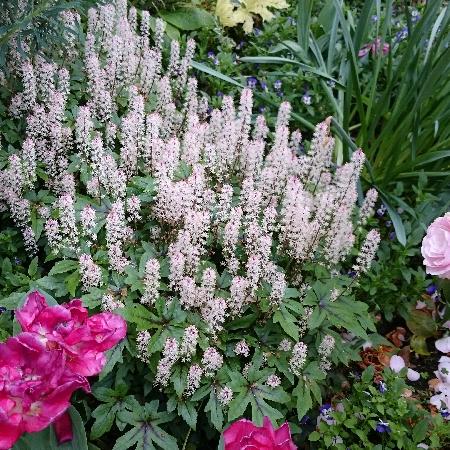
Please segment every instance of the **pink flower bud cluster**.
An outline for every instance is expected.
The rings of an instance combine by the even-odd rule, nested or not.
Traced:
[[[102,281],[102,275],[100,266],[94,263],[92,256],[87,254],[83,254],[79,256],[80,271],[81,279],[83,286],[84,290],[87,291],[91,288],[100,286]]]

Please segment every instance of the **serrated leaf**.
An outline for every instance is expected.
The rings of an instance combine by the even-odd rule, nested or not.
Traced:
[[[78,270],[77,270],[65,278],[65,283],[68,291],[71,296],[71,297],[75,297],[77,288],[80,282],[80,275]]]
[[[296,320],[294,316],[288,312],[283,305],[279,310],[276,311],[273,317],[273,323],[279,323],[284,331],[297,342],[299,339],[299,327],[295,324]]]
[[[99,380],[102,380],[107,374],[111,372],[115,365],[119,362],[123,362],[123,357],[122,355],[127,339],[125,338],[115,346],[115,347],[108,351],[106,353],[107,362],[99,376]]]
[[[309,389],[303,381],[299,381],[298,385],[294,388],[293,393],[297,398],[296,404],[298,419],[301,420],[312,406],[312,401],[311,394]]]
[[[245,411],[250,403],[251,399],[250,395],[247,390],[240,392],[230,403],[228,413],[228,421],[232,421],[237,418],[243,416]]]
[[[91,433],[90,435],[91,439],[97,439],[110,430],[114,422],[116,414],[119,408],[117,404],[111,403],[100,404],[92,413],[92,416],[96,419],[91,429]]]
[[[50,271],[48,275],[55,275],[68,272],[71,272],[78,269],[79,265],[78,261],[72,260],[63,260],[57,262]]]
[[[11,294],[7,297],[0,299],[0,306],[1,306],[9,310],[12,310],[17,309],[20,303],[26,294],[25,292],[16,292]]]
[[[223,423],[224,419],[223,410],[213,390],[211,390],[210,397],[208,402],[205,407],[205,412],[210,412],[210,419],[212,423],[219,432],[223,430]]]
[[[126,450],[136,446],[137,449],[142,450],[154,450],[155,446],[152,444],[154,443],[160,448],[164,450],[178,450],[177,440],[157,425],[151,422],[138,422],[134,427],[122,436],[118,438],[112,450]]]
[[[197,415],[198,415],[194,405],[192,402],[184,402],[178,404],[178,412],[189,426],[191,428],[194,430],[196,429],[197,419]]]
[[[37,274],[38,266],[38,257],[36,256],[31,262],[28,269],[28,275],[32,278]]]
[[[373,380],[374,372],[374,366],[368,366],[364,371],[362,374],[361,378],[362,382],[366,384],[372,381]]]

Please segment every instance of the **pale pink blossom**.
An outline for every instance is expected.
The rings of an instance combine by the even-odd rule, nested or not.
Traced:
[[[450,279],[450,213],[447,213],[442,217],[437,218],[427,229],[427,233],[422,242],[422,246],[421,251],[424,258],[424,263],[427,273],[446,279]]]

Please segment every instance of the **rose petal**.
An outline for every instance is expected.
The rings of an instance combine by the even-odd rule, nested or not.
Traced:
[[[73,437],[72,421],[69,412],[66,412],[60,416],[53,424],[54,429],[57,440],[59,444],[67,442],[72,441]]]

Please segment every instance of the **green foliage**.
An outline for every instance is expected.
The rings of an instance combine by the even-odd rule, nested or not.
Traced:
[[[408,200],[409,206],[400,198],[404,197],[406,187],[400,182],[393,194],[401,211],[401,216],[406,232],[406,245],[404,246],[395,241],[395,234],[392,223],[389,217],[376,215],[375,219],[371,219],[371,224],[381,231],[383,239],[370,272],[365,279],[361,281],[361,295],[359,299],[369,304],[371,309],[382,314],[386,320],[390,321],[399,316],[407,321],[411,309],[425,292],[425,288],[431,283],[430,279],[426,278],[425,269],[422,265],[422,258],[420,250],[422,240],[430,223],[437,217],[443,215],[450,207],[450,192],[442,191],[436,195],[427,192],[434,186],[423,177],[418,186],[413,186],[413,193]]]
[[[429,449],[440,449],[448,445],[450,434],[441,415],[432,416],[424,410],[416,399],[407,397],[406,390],[412,388],[405,383],[402,376],[394,373],[389,369],[385,369],[383,373],[383,388],[373,383],[374,367],[369,367],[362,373],[361,381],[353,383],[351,390],[337,407],[328,415],[327,420],[321,420],[317,430],[309,434],[309,439],[317,449],[335,448],[341,450],[349,449],[356,450],[361,448],[382,449],[399,449],[412,450],[417,448],[420,443],[429,445]],[[382,427],[377,429],[381,424],[385,424],[389,428]]]

